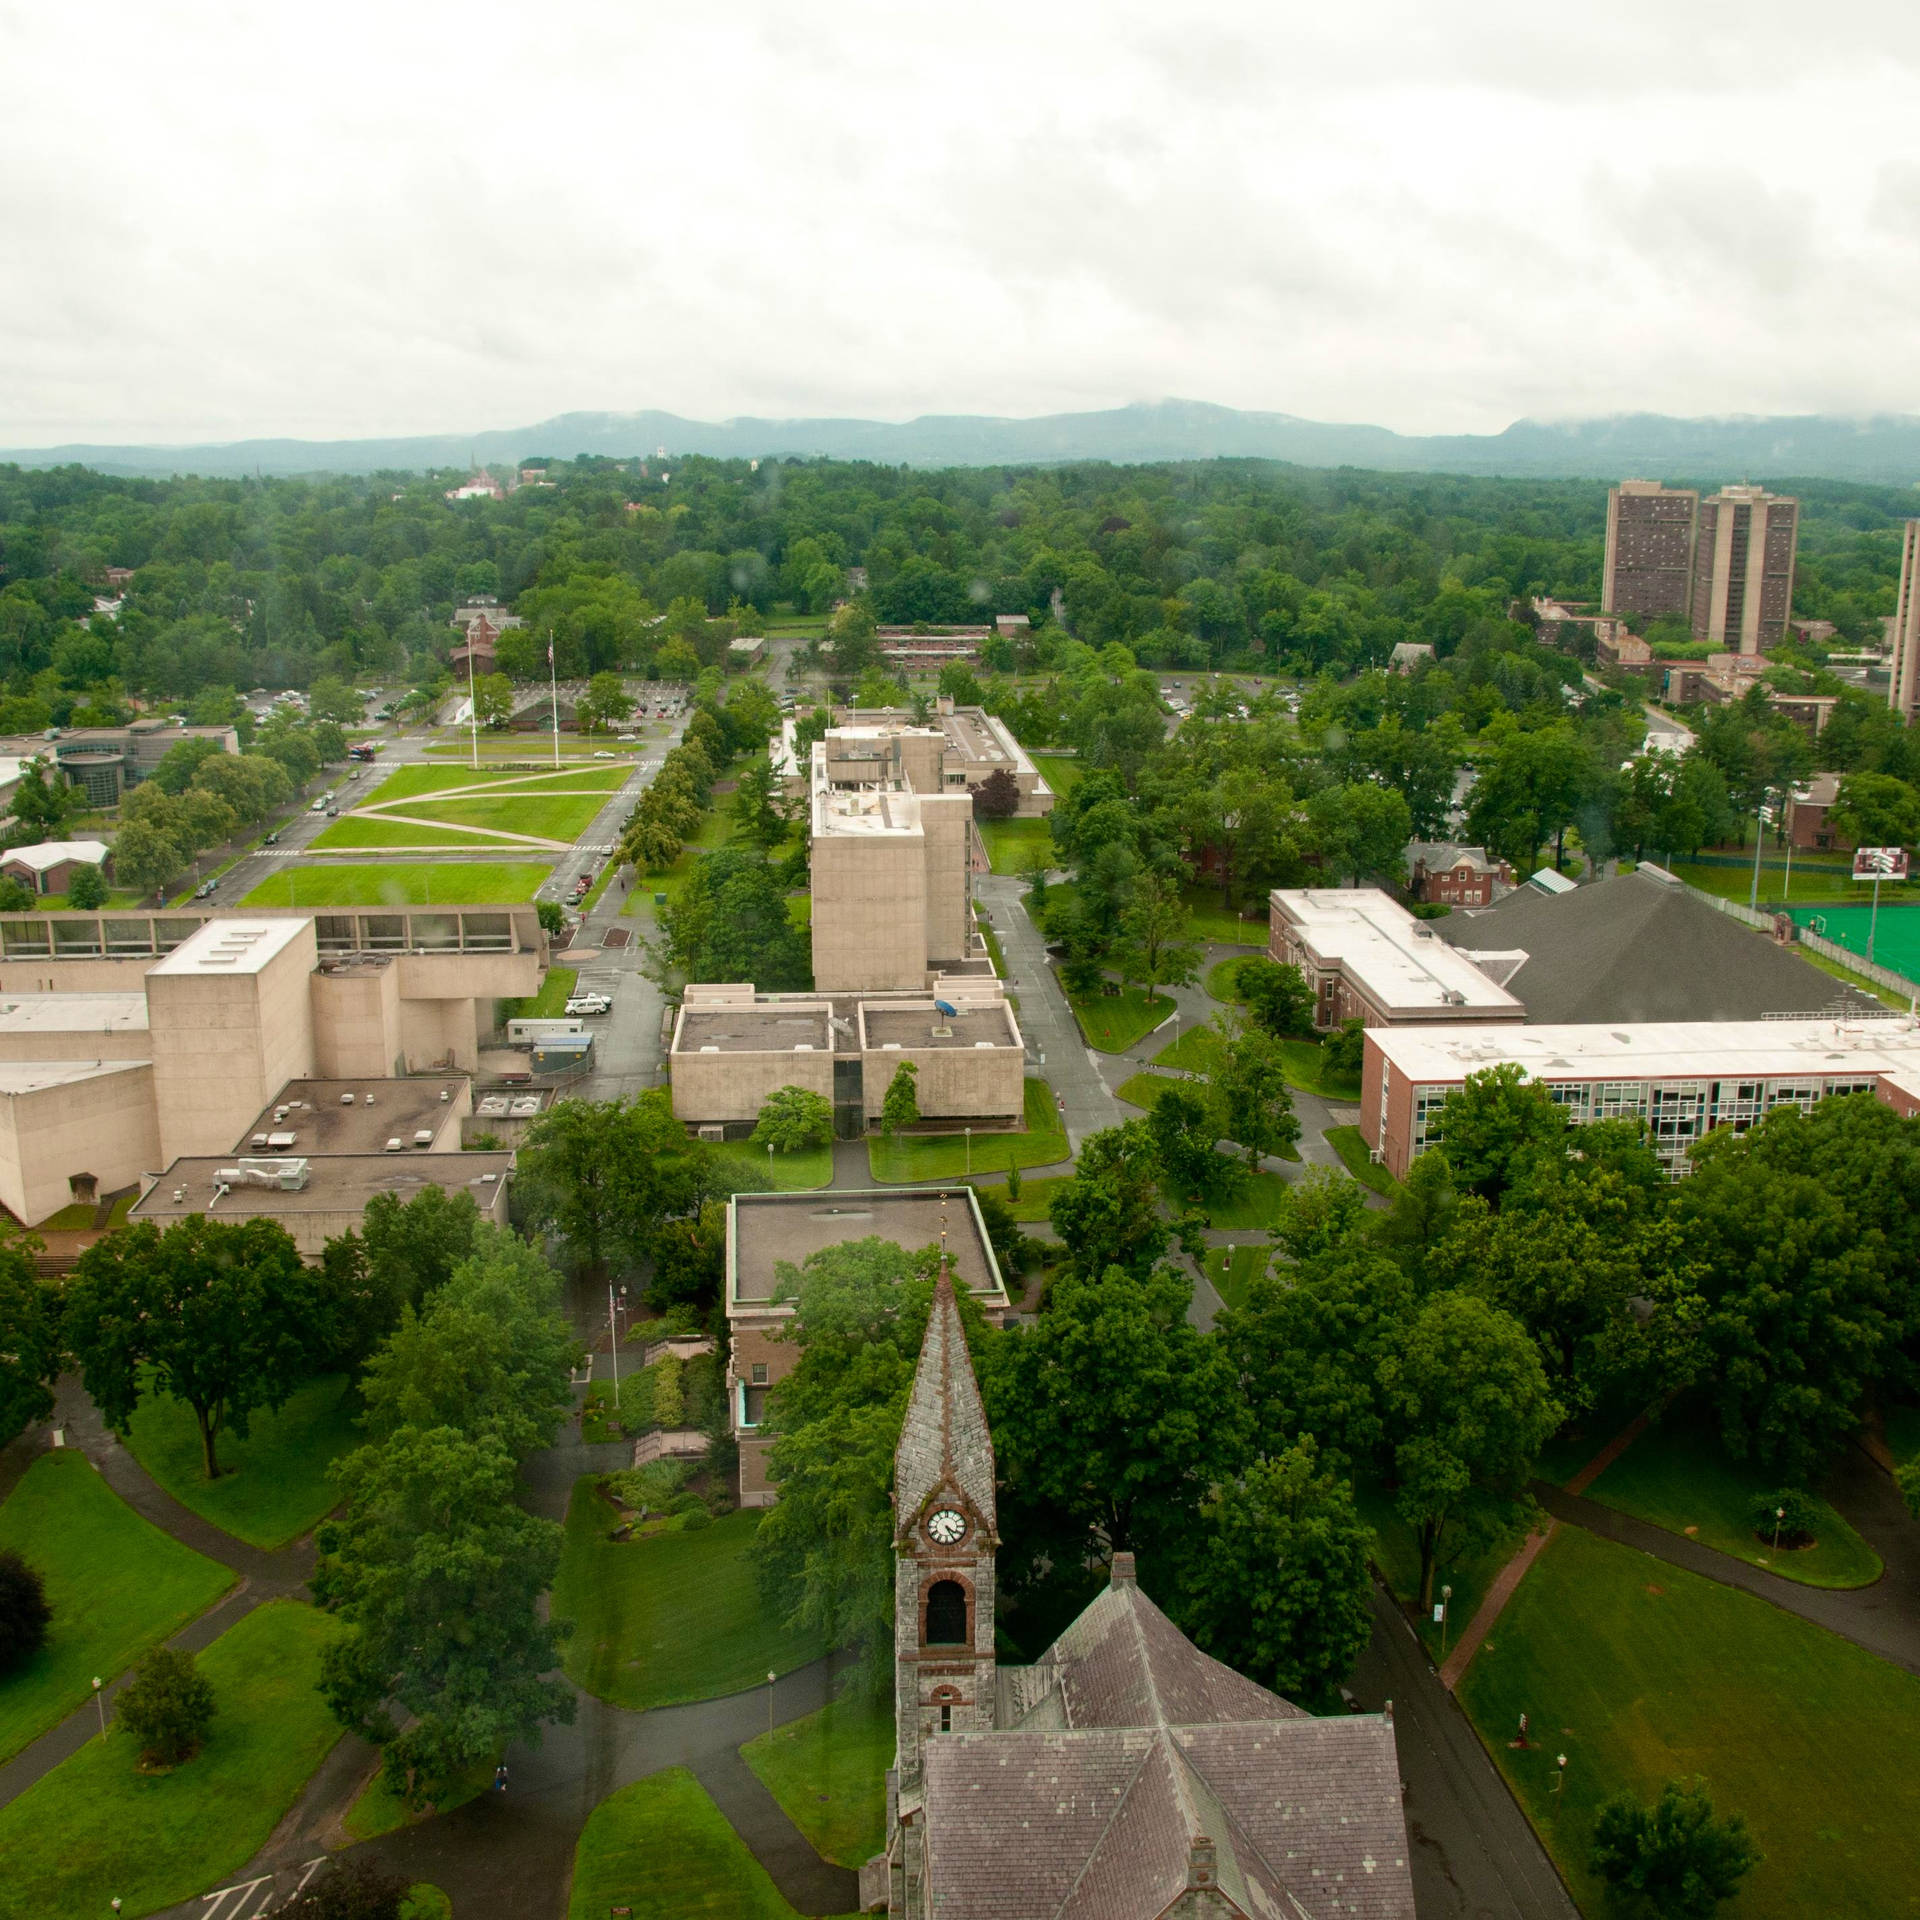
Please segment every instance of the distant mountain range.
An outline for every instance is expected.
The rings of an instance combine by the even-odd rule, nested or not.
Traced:
[[[1497,435],[1407,436],[1374,426],[1333,424],[1173,399],[1107,410],[1019,419],[963,415],[922,417],[900,424],[852,419],[692,421],[664,412],[566,414],[526,428],[453,435],[345,441],[257,440],[190,446],[75,445],[0,452],[0,461],[40,466],[78,462],[105,471],[147,475],[319,474],[454,467],[588,454],[750,457],[813,455],[918,466],[1048,464],[1092,459],[1128,463],[1239,457],[1274,459],[1303,466],[1531,477],[1750,479],[1819,478],[1920,485],[1920,415],[1681,418],[1640,413],[1565,424],[1521,420]]]

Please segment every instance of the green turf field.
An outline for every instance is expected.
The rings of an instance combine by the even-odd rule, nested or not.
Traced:
[[[508,904],[528,901],[549,875],[550,865],[473,862],[448,862],[437,864],[298,865],[274,874],[245,898],[242,906],[296,908]]]
[[[1920,904],[1889,905],[1884,897],[1876,921],[1871,906],[1847,905],[1795,907],[1790,910],[1797,925],[1810,929],[1851,953],[1866,958],[1870,925],[1873,933],[1873,961],[1920,982]]]

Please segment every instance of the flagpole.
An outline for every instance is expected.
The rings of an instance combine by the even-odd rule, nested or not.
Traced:
[[[472,751],[471,768],[477,772],[478,760],[477,703],[474,672],[474,643],[470,626],[467,637],[470,703],[470,716]]]
[[[550,671],[550,688],[552,708],[552,726],[554,766],[557,770],[560,765],[560,747],[557,702],[557,672],[555,661],[553,634],[550,626],[548,651]]]

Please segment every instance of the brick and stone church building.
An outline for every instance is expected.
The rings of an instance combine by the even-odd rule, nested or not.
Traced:
[[[896,1765],[889,1777],[889,1846],[861,1872],[863,1905],[908,1920],[1344,1920],[1412,1920],[1415,1912],[1393,1724],[1383,1715],[1313,1716],[1199,1651],[1138,1587],[1131,1553],[1114,1554],[1110,1585],[1030,1668],[995,1664],[996,1472],[992,1441],[950,1282],[941,1274],[895,1462]]]

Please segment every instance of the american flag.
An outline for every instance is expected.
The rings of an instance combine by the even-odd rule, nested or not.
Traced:
[[[554,663],[554,644],[550,634],[547,656],[551,667]]]

